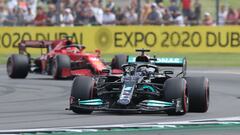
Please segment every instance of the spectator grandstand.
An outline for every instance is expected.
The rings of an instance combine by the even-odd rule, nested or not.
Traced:
[[[204,25],[217,25],[213,15],[207,11],[202,10],[202,5],[200,0],[164,0],[169,2],[169,4],[165,4],[163,0],[142,0],[140,5],[138,5],[138,0],[123,0],[126,4],[121,4],[124,2],[118,2],[121,0],[59,0],[51,0],[0,0],[0,26],[66,26],[97,25],[177,25],[181,26]],[[240,8],[235,9],[230,6],[220,5],[218,15],[219,25],[240,25]]]

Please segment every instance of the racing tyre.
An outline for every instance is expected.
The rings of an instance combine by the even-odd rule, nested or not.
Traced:
[[[118,54],[117,56],[116,54],[112,60],[111,65],[112,69],[123,69],[121,68],[122,66],[122,65],[127,63],[127,57],[129,56],[122,54]]]
[[[173,99],[181,99],[182,103],[180,109],[181,110],[174,109],[168,110],[165,112],[169,115],[183,115],[188,112],[188,94],[186,86],[186,80],[182,78],[171,78],[167,80],[166,80],[163,87],[165,95],[165,100],[168,102],[172,102]]]
[[[47,60],[49,61],[46,63],[48,63],[47,66],[47,74],[49,75],[53,75],[52,71],[53,73],[53,59],[51,58]]]
[[[7,72],[9,77],[12,78],[26,78],[27,74],[28,76],[29,68],[29,58],[27,56],[18,54],[14,54],[10,56],[7,61]]]
[[[203,77],[186,77],[187,84],[187,88],[189,92],[189,111],[192,112],[207,112],[209,105],[209,82],[207,78]]]
[[[75,77],[75,79],[74,79],[71,91],[71,98],[73,98],[75,103],[73,104],[78,105],[78,99],[85,100],[89,100],[94,98],[94,91],[93,86],[94,88],[94,82],[92,78],[87,76],[77,76],[79,77]],[[92,110],[90,110],[79,108],[72,106],[71,107],[71,103],[70,103],[70,107],[73,112],[79,114],[91,114],[92,112]]]
[[[62,74],[63,70],[66,69],[71,69],[71,61],[69,57],[70,56],[64,55],[57,55],[54,59],[53,61],[52,72],[54,79],[64,79],[63,75]]]

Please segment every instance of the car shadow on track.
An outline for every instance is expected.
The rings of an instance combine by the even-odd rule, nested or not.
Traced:
[[[137,112],[110,112],[106,111],[106,112],[104,111],[94,112],[91,114],[77,114],[73,112],[69,111],[70,112],[66,114],[68,115],[72,115],[75,116],[79,115],[80,116],[92,116],[90,115],[99,116],[103,116],[107,115],[112,116],[133,116],[131,115],[140,116],[167,116],[167,114],[163,112],[159,113],[160,112],[145,112],[141,113]]]
[[[59,81],[72,81],[74,79],[57,79],[59,80],[52,78],[48,78],[44,77],[46,78],[40,77],[36,78],[26,78],[26,80],[46,80]]]

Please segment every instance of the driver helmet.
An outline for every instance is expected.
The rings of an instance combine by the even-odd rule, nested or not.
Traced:
[[[68,36],[66,36],[66,46],[69,46],[73,44],[72,38]]]
[[[137,56],[136,58],[136,62],[149,62],[149,58],[148,57],[144,55],[145,56]]]
[[[68,46],[72,45],[72,40],[67,39],[66,44]]]

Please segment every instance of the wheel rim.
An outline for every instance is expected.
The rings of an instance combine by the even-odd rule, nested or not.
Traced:
[[[186,88],[187,88],[186,85],[186,81],[185,83],[184,90],[183,103],[183,112],[185,112],[185,114],[188,110],[189,104],[189,100]]]
[[[187,112],[188,108],[188,103],[189,103],[187,94],[186,93],[186,89],[184,90],[183,103],[183,112]]]
[[[208,80],[206,80],[205,91],[206,91],[205,94],[206,106],[205,110],[206,112],[209,106],[209,84]]]
[[[57,76],[57,67],[56,62],[53,62],[52,71],[53,77],[56,78]]]
[[[13,70],[13,65],[11,59],[9,59],[7,63],[7,71],[8,75],[11,75]]]
[[[186,96],[186,112],[188,112],[189,108],[189,98],[190,97]]]

